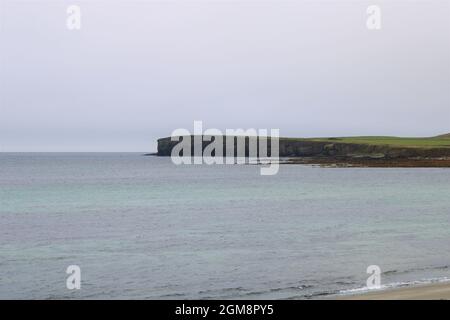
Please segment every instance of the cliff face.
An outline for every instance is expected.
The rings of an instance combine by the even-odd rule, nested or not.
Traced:
[[[450,157],[450,148],[428,148],[406,147],[396,147],[384,145],[356,144],[358,143],[327,142],[304,139],[279,138],[279,157],[344,157],[359,158],[363,157],[370,158],[413,158],[417,157],[424,158],[429,158]],[[158,156],[170,156],[172,149],[179,141],[171,141],[170,137],[158,139]],[[248,156],[249,137],[246,137],[246,156]],[[203,142],[203,149],[211,142]],[[268,143],[268,153],[270,156],[270,143]],[[224,151],[226,139],[231,137],[224,137]],[[235,138],[234,145],[236,151],[237,143]],[[193,136],[191,136],[191,145],[193,145]],[[257,139],[255,137],[249,139]]]

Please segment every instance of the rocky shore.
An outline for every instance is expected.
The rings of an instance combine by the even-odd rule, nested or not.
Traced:
[[[282,164],[294,164],[315,165],[323,167],[362,167],[385,168],[428,168],[432,167],[439,168],[450,168],[450,158],[394,158],[369,158],[335,157],[303,157],[301,158],[290,158],[279,162]]]

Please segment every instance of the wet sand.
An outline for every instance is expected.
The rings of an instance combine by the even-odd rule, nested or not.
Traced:
[[[362,294],[343,296],[339,297],[338,300],[450,300],[450,282],[444,282],[446,283],[441,283],[426,285],[421,285],[404,288],[391,289],[366,293]]]

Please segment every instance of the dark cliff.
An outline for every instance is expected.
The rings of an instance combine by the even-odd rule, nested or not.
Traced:
[[[393,159],[398,158],[429,158],[450,157],[450,148],[430,148],[408,147],[401,147],[385,145],[368,144],[348,143],[329,141],[316,141],[312,139],[279,138],[279,157],[344,157],[389,158]],[[157,154],[160,156],[170,156],[172,149],[179,141],[171,141],[170,137],[158,139],[158,150]],[[246,156],[248,156],[249,137],[246,137]],[[226,139],[233,138],[228,136],[223,139],[224,149],[225,151],[225,143]],[[211,142],[203,141],[203,149]],[[270,143],[268,143],[268,155],[270,155]],[[235,150],[237,143],[235,138],[234,142]],[[193,135],[190,140],[193,141]]]

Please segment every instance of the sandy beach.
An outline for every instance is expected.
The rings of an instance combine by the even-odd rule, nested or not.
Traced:
[[[378,291],[355,295],[350,295],[337,298],[340,300],[450,300],[450,282],[444,282],[446,283],[441,283],[425,285],[421,285],[409,287]]]

